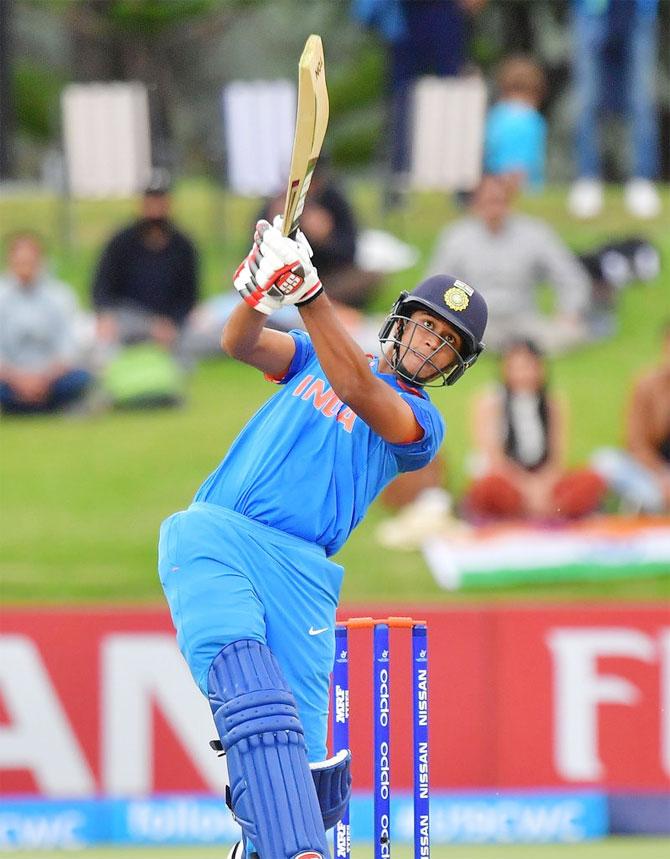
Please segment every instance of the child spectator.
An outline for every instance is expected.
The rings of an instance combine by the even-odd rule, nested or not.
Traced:
[[[40,240],[32,233],[21,233],[14,236],[8,247],[8,273],[0,279],[0,408],[3,413],[24,414],[52,412],[78,401],[84,396],[91,382],[91,375],[78,364],[77,306],[74,294],[67,285],[50,277],[43,268],[43,252]]]
[[[565,403],[548,389],[546,364],[542,354],[532,341],[520,340],[511,343],[503,352],[500,385],[478,397],[475,403],[473,435],[475,442],[479,475],[470,488],[464,502],[464,514],[477,521],[510,519],[562,520],[579,518],[596,510],[605,494],[605,483],[597,474],[586,469],[567,471],[564,462],[567,432]]]
[[[484,149],[484,172],[495,174],[503,174],[518,186],[525,186],[534,191],[541,189],[545,178],[546,144],[546,121],[538,110],[546,91],[546,77],[540,66],[530,58],[521,55],[508,58],[501,64],[497,76],[498,100],[489,110],[486,121]]]

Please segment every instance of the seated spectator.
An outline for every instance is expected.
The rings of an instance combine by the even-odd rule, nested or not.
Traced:
[[[484,168],[487,173],[506,176],[516,187],[524,186],[535,191],[540,190],[544,184],[546,156],[546,121],[538,110],[546,91],[546,78],[540,66],[531,58],[519,55],[508,58],[501,65],[497,75],[499,98],[489,111],[486,120],[484,148]]]
[[[300,227],[308,239],[313,251],[313,261],[323,282],[326,293],[332,301],[362,310],[368,306],[381,281],[380,273],[361,268],[355,260],[358,229],[352,208],[330,173],[327,163],[322,160],[317,163],[300,220]],[[268,202],[259,216],[271,222],[276,215],[283,213],[285,197],[283,193]]]
[[[597,452],[593,458],[593,466],[621,498],[625,508],[634,512],[649,513],[670,513],[670,320],[664,325],[662,355],[660,363],[642,375],[634,385],[626,413],[626,450],[605,449]]]
[[[8,273],[0,279],[0,410],[4,413],[24,414],[52,412],[71,405],[84,397],[92,381],[91,376],[79,363],[77,329],[77,303],[73,292],[67,285],[49,276],[43,268],[43,253],[40,240],[30,232],[14,235],[8,246]]]
[[[566,405],[548,388],[546,365],[541,352],[531,341],[520,340],[510,344],[503,353],[501,369],[501,384],[478,397],[475,403],[473,433],[476,450],[476,469],[480,472],[464,498],[463,513],[475,521],[535,519],[547,521],[573,519],[587,515],[597,509],[605,493],[605,482],[596,474],[586,469],[567,471],[563,462],[567,438]]]
[[[584,318],[588,308],[591,285],[588,274],[552,229],[543,221],[512,211],[511,191],[503,177],[485,176],[473,197],[471,215],[447,226],[439,236],[427,274],[431,275],[448,271],[481,289],[489,307],[489,320],[485,337],[488,350],[498,351],[510,338],[527,337],[536,341],[545,352],[558,353],[584,342],[589,337]],[[537,306],[537,289],[544,280],[548,282],[556,296],[557,311],[550,317],[541,313]]]
[[[92,302],[97,315],[97,335],[101,345],[110,351],[123,344],[151,341],[173,352],[179,352],[180,336],[186,318],[196,303],[198,293],[196,249],[188,237],[178,230],[170,218],[171,201],[168,185],[158,177],[144,192],[139,219],[112,237],[102,254],[95,275],[92,294]]]

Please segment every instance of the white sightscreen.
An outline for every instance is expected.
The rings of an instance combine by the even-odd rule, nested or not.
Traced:
[[[224,130],[227,158],[227,176],[230,189],[236,193],[246,196],[268,196],[280,192],[286,185],[289,172],[296,113],[296,90],[294,84],[286,80],[260,81],[235,81],[225,88],[222,95]]]
[[[63,129],[67,171],[70,191],[73,196],[95,198],[133,195],[145,186],[150,176],[151,162],[148,97],[146,87],[139,83],[93,83],[89,84],[72,84],[66,87],[62,96]]]

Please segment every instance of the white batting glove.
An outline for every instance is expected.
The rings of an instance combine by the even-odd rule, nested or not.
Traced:
[[[263,220],[257,222],[253,248],[234,274],[234,286],[245,301],[256,310],[269,315],[283,305],[303,305],[314,299],[323,289],[316,270],[311,261],[312,250],[304,234],[298,229],[295,240],[281,235],[281,216],[277,216],[273,226]]]
[[[270,315],[282,306],[282,296],[270,295],[264,290],[260,288],[254,274],[258,269],[260,258],[261,231],[271,225],[266,221],[259,221],[254,236],[254,243],[248,255],[238,267],[234,275],[233,283],[237,291],[247,304],[257,311],[266,315]]]
[[[282,218],[279,214],[274,220],[272,227],[263,227],[257,231],[261,238],[260,245],[261,259],[258,272],[255,274],[256,282],[272,296],[282,295],[284,304],[300,306],[310,302],[322,292],[322,285],[316,269],[311,261],[312,250],[305,236],[299,229],[294,239],[282,235]]]

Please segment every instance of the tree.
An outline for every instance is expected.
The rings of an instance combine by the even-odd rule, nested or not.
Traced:
[[[80,81],[136,80],[145,83],[149,91],[154,164],[170,164],[175,160],[170,141],[174,139],[174,116],[182,88],[175,72],[179,66],[177,54],[203,38],[210,39],[225,32],[236,12],[243,5],[241,0],[144,0],[80,0],[76,3],[61,2],[62,12],[66,17],[73,41],[73,78]]]

